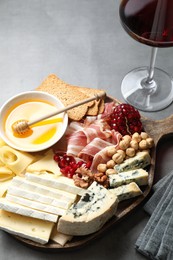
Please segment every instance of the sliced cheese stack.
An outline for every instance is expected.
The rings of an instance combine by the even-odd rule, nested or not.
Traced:
[[[74,185],[73,180],[60,176],[58,177],[53,174],[40,174],[40,175],[28,173],[23,177],[15,176],[9,185],[6,196],[0,199],[0,228],[8,232],[37,242],[43,244],[47,243],[50,238],[53,226],[58,220],[59,216],[65,215],[67,210],[76,199],[77,195],[84,193],[84,190]],[[62,245],[65,241],[70,239],[70,237],[62,234],[54,232],[51,238],[55,241],[61,241]]]
[[[67,211],[67,213],[60,218],[58,222],[58,226],[57,228],[58,232],[61,232],[68,235],[74,235],[78,236],[83,235],[87,235],[95,232],[99,230],[116,212],[118,201],[117,197],[107,189],[95,182],[92,183],[92,184],[78,202],[77,204],[73,204]]]
[[[53,222],[57,222],[59,216],[65,215],[66,211],[75,200],[77,195],[78,194],[83,192],[83,189],[75,186],[72,180],[62,176],[57,177],[51,174],[43,174],[39,175],[27,173],[24,178],[18,176],[14,177],[8,189],[7,194],[5,198],[1,198],[0,203],[0,208],[5,210],[23,215],[41,219]]]

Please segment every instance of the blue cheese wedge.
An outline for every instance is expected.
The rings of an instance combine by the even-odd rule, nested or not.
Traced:
[[[87,189],[85,193],[81,198],[78,203],[74,204],[68,209],[66,214],[59,219],[57,228],[58,232],[63,233],[68,235],[81,236],[93,233],[97,231],[115,214],[117,209],[118,201],[117,197],[107,189],[95,182],[93,182],[91,186]]]
[[[121,201],[132,198],[142,195],[143,193],[139,187],[135,182],[132,182],[132,183],[120,186],[116,188],[110,189],[111,192],[117,196],[119,201]]]
[[[151,164],[151,158],[148,152],[144,151],[142,152],[137,153],[137,155],[132,158],[126,159],[123,163],[115,165],[114,170],[118,173],[127,171],[142,168],[144,168]]]
[[[135,169],[137,170],[132,170],[125,172],[121,172],[117,174],[115,174],[109,175],[109,181],[110,187],[116,187],[133,182],[137,183],[140,186],[147,185],[148,183],[148,172],[146,170],[142,169]]]
[[[13,213],[2,210],[0,210],[0,229],[1,229],[7,232],[33,241],[42,244],[46,244],[49,240],[54,224],[54,223],[47,221],[45,221],[28,217]]]

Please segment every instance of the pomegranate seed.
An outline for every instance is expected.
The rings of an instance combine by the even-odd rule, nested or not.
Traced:
[[[86,164],[86,168],[90,169],[89,168],[91,167],[92,161],[88,161]]]
[[[82,166],[84,163],[83,161],[79,161],[77,164],[78,168]]]
[[[60,156],[56,154],[54,156],[54,160],[57,162],[61,161],[60,160]]]
[[[55,154],[54,156],[54,160],[58,163],[58,165],[60,168],[61,173],[65,176],[69,178],[73,178],[73,176],[78,168],[82,166],[82,165],[86,165],[86,166],[88,169],[91,165],[91,160],[90,160],[87,162],[80,161],[76,162],[75,158],[72,156],[65,154],[64,154],[60,156],[59,154]]]
[[[71,162],[75,162],[75,160],[73,156],[64,155],[63,157],[67,164],[69,164]]]
[[[66,161],[63,159],[61,159],[58,163],[58,164],[60,168],[64,168],[66,165]]]

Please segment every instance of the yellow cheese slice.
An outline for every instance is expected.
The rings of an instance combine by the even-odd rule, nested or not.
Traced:
[[[49,240],[52,229],[54,225],[52,222],[35,219],[30,217],[24,216],[10,212],[4,211],[5,210],[0,210],[0,229],[1,229],[9,233],[23,237],[42,244],[46,244]]]
[[[55,225],[52,231],[50,238],[51,240],[61,245],[62,246],[63,246],[69,241],[73,238],[73,236],[64,234],[57,231],[57,226]]]
[[[34,158],[31,154],[23,152],[20,152],[8,146],[3,146],[1,147],[0,148],[0,158],[1,162],[2,162],[17,175],[18,175],[22,174],[24,170],[25,170],[27,166],[33,162]]]
[[[8,188],[11,183],[12,179],[5,181],[0,183],[0,197],[3,197],[5,194]]]
[[[39,160],[31,164],[27,167],[26,171],[32,173],[44,173],[46,172],[51,173],[57,176],[61,175],[60,169],[58,165],[53,158],[54,156],[54,154],[51,148],[46,154],[45,156],[44,156]]]
[[[14,177],[15,175],[10,169],[5,166],[0,166],[0,182],[3,182]]]

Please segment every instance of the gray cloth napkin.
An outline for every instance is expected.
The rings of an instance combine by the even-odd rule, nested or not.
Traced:
[[[155,191],[153,195],[145,205],[144,210],[150,214],[151,214],[150,218],[144,229],[139,237],[136,242],[135,246],[138,251],[146,256],[151,259],[158,260],[173,260],[173,172],[172,172],[158,182],[154,187],[154,191]]]

